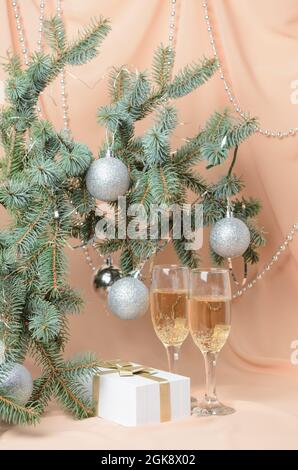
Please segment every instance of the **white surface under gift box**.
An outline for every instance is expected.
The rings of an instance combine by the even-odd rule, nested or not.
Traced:
[[[96,404],[96,415],[102,418],[127,426],[136,426],[148,424],[153,424],[190,417],[190,378],[154,369],[149,369],[139,365],[130,363],[122,363],[122,367],[108,368],[102,368],[100,373],[93,378],[93,397]]]

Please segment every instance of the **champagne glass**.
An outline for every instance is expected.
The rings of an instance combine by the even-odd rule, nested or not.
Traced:
[[[179,358],[179,353],[181,346],[187,337],[189,332],[188,323],[188,297],[189,275],[189,268],[175,265],[157,265],[153,267],[152,276],[152,282],[150,296],[152,322],[157,336],[166,348],[168,361],[168,368],[170,372],[174,372],[176,363]]]
[[[189,321],[189,326],[192,337],[195,344],[200,350],[204,357],[206,376],[206,392],[203,400],[197,406],[193,408],[192,413],[199,416],[218,415],[227,415],[233,413],[235,410],[222,404],[218,399],[216,393],[216,386],[215,373],[218,354],[226,342],[230,332],[231,322],[231,290],[229,274],[228,270],[222,269],[214,269],[206,270],[194,269],[190,275]]]

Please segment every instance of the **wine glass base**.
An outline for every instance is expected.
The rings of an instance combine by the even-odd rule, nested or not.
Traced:
[[[236,410],[234,408],[226,406],[219,402],[214,402],[211,404],[207,402],[201,402],[196,406],[192,407],[192,415],[197,416],[205,417],[208,416],[222,416],[229,415],[235,413]]]

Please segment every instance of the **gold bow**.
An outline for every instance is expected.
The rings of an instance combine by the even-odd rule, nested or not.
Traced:
[[[142,365],[136,364],[130,362],[122,361],[118,359],[114,360],[100,361],[99,364],[100,368],[110,369],[114,371],[119,373],[120,376],[131,376],[137,374],[146,374],[151,375],[156,373],[156,370]],[[111,371],[104,371],[104,373],[111,373]],[[102,374],[102,372],[99,373]]]

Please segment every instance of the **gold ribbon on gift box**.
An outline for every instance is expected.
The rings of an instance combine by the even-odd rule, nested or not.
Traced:
[[[160,422],[165,422],[171,420],[171,408],[170,385],[167,379],[156,376],[156,370],[145,366],[119,360],[111,360],[107,361],[100,361],[99,367],[110,370],[99,371],[93,378],[93,399],[95,403],[96,410],[95,410],[97,417],[99,414],[99,406],[100,380],[103,375],[114,373],[118,373],[122,377],[126,377],[136,375],[138,375],[148,379],[159,383],[160,401]]]

